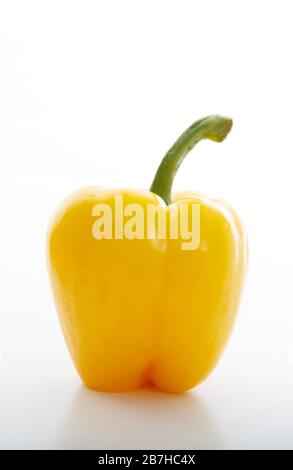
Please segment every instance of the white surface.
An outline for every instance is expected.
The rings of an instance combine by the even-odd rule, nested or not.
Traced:
[[[2,353],[0,368],[0,448],[293,448],[293,327],[292,118],[292,84],[291,45],[293,40],[290,1],[201,2],[181,1],[40,2],[2,1],[0,8],[0,181],[1,218],[0,269],[0,342]],[[195,391],[179,397],[148,391],[119,395],[93,393],[82,388],[66,351],[51,298],[45,265],[45,236],[48,220],[56,206],[72,189],[86,185],[148,187],[159,160],[181,131],[196,118],[215,112],[233,116],[236,126],[224,144],[202,143],[185,161],[176,180],[175,189],[189,188],[227,199],[242,215],[249,235],[251,256],[248,282],[234,333],[220,364],[209,379]]]

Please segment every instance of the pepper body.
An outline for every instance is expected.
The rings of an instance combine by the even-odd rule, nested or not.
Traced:
[[[199,384],[214,368],[226,344],[234,323],[246,270],[247,252],[246,240],[240,223],[235,213],[225,203],[206,198],[196,193],[183,193],[173,196],[171,204],[165,205],[160,197],[152,191],[110,190],[87,188],[72,194],[58,211],[50,226],[48,237],[48,256],[50,277],[55,301],[64,335],[73,361],[82,380],[91,389],[114,392],[128,391],[150,383],[167,392],[183,392]],[[200,204],[200,246],[194,250],[182,251],[182,238],[172,239],[167,232],[166,239],[95,239],[92,232],[93,222],[93,208],[98,203],[106,203],[114,210],[116,195],[123,197],[124,204],[137,203],[146,211],[148,204],[162,205],[168,219],[173,206]]]
[[[127,391],[150,383],[167,392],[182,392],[195,386],[205,378],[215,365],[229,337],[237,309],[246,266],[246,243],[241,227],[235,215],[224,205],[195,194],[177,195],[174,199],[174,204],[200,202],[201,242],[198,249],[187,251],[181,249],[182,240],[96,240],[92,235],[93,216],[92,209],[99,202],[107,203],[114,208],[116,194],[120,194],[126,203],[138,203],[145,207],[150,203],[161,204],[158,197],[150,192],[120,191],[106,191],[90,188],[75,194],[64,204],[52,223],[49,234],[49,249],[50,271],[54,295],[62,327],[71,356],[82,379],[89,388],[105,391]]]

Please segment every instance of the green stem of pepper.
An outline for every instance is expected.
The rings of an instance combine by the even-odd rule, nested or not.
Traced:
[[[231,129],[232,125],[232,120],[229,118],[216,115],[212,115],[201,119],[192,124],[178,139],[169,150],[163,158],[161,163],[157,171],[151,186],[150,191],[158,195],[164,200],[167,205],[171,203],[171,193],[173,181],[182,162],[189,151],[202,139],[208,139],[217,142],[221,142],[224,140]]]

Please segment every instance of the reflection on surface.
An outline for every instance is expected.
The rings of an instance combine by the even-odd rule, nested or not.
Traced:
[[[66,416],[58,437],[57,447],[68,449],[186,449],[219,448],[219,440],[216,429],[206,408],[201,399],[192,392],[180,395],[172,395],[163,393],[151,388],[142,389],[131,393],[119,394],[108,394],[95,392],[82,387],[78,391]]]

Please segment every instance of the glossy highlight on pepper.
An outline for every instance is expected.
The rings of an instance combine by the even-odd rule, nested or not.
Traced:
[[[48,267],[55,303],[66,342],[77,371],[85,385],[95,390],[113,392],[129,391],[151,383],[165,392],[181,393],[196,386],[208,376],[218,361],[230,335],[236,316],[247,267],[247,241],[240,222],[235,212],[223,201],[211,199],[192,191],[171,195],[173,180],[186,154],[202,139],[222,142],[232,127],[231,119],[215,115],[198,120],[184,132],[163,158],[149,191],[141,190],[85,188],[70,195],[57,212],[50,225],[48,236]],[[125,204],[138,203],[145,211],[149,204],[159,205],[165,211],[168,220],[174,206],[200,204],[200,243],[198,249],[187,251],[181,250],[182,238],[172,239],[168,232],[165,239],[95,239],[92,234],[93,208],[100,203],[108,204],[114,211],[116,195],[122,196]],[[154,222],[154,234],[158,228]]]

